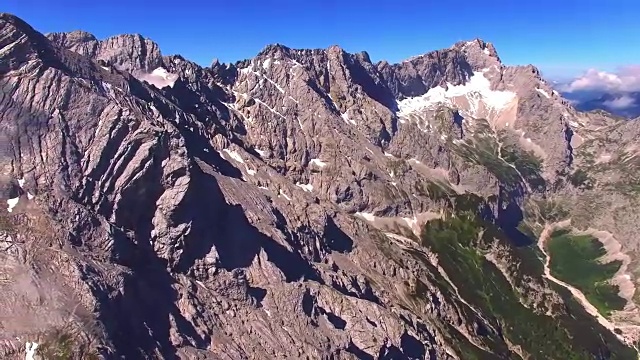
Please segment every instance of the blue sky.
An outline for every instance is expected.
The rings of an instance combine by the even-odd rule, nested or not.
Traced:
[[[89,0],[1,0],[0,9],[20,16],[41,32],[86,30],[101,38],[122,33],[139,33],[159,43],[164,54],[178,53],[203,65],[209,65],[214,58],[229,62],[251,57],[269,43],[281,43],[294,48],[322,48],[337,44],[351,52],[366,50],[374,61],[384,59],[394,62],[435,49],[448,47],[457,41],[479,37],[494,43],[503,61],[508,64],[535,64],[549,77],[570,77],[590,68],[613,71],[618,67],[640,63],[640,0],[542,0],[532,1],[510,0],[407,1],[267,0],[199,0],[195,1]]]

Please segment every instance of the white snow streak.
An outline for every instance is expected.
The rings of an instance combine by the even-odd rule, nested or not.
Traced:
[[[270,110],[272,112],[278,115],[282,118],[286,120],[285,116],[283,115],[260,100],[258,99],[254,99],[256,102],[264,106]]]
[[[315,158],[310,160],[309,164],[317,166],[321,168],[325,167],[327,164],[321,160],[317,158]]]
[[[303,184],[298,182],[298,183],[295,185],[303,189],[304,191],[309,192],[313,191],[313,185],[309,184]]]
[[[267,153],[268,152],[258,149],[253,149],[262,157],[266,157]]]
[[[547,98],[550,98],[550,96],[544,89],[536,88],[537,91],[541,94]]]
[[[343,120],[347,123],[354,124],[352,125],[357,125],[357,123],[353,120],[348,117],[347,113],[342,113],[341,116]]]
[[[281,191],[283,190],[279,190],[279,195],[283,196],[283,197],[289,201],[291,201],[291,198],[288,196],[283,192]]]
[[[355,215],[359,216],[366,220],[371,222],[375,220],[375,217],[373,213],[357,212],[356,211]]]
[[[243,159],[239,153],[233,150],[225,149],[223,151],[228,154],[231,158],[238,162],[243,164],[245,163]]]

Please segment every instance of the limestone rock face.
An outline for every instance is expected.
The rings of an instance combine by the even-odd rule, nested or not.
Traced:
[[[263,359],[268,358],[349,359],[464,359],[457,345],[462,341],[504,359],[519,352],[518,347],[499,339],[496,320],[468,303],[442,274],[433,255],[415,242],[425,221],[442,216],[445,202],[421,191],[427,182],[443,182],[462,195],[467,190],[487,197],[509,195],[508,201],[486,205],[487,220],[500,223],[509,216],[499,206],[521,205],[526,194],[534,191],[524,175],[509,185],[483,161],[468,161],[484,138],[496,138],[498,159],[503,143],[521,144],[545,161],[544,178],[551,182],[572,163],[571,122],[580,116],[546,85],[535,68],[503,66],[493,45],[478,39],[422,55],[398,64],[372,63],[366,53],[350,54],[338,47],[300,51],[280,45],[269,45],[253,59],[203,68],[177,55],[163,56],[155,43],[138,35],[122,35],[103,40],[81,31],[43,35],[13,15],[1,14],[0,25],[0,199],[9,206],[0,210],[0,243],[3,263],[0,301],[1,307],[0,352],[5,356],[21,353],[26,338],[50,345],[51,334],[72,333],[77,340],[73,355],[79,359],[94,353],[105,358]],[[536,288],[549,287],[541,279]]]

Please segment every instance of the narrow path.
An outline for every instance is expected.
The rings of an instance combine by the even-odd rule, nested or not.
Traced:
[[[594,316],[599,323],[606,328],[619,339],[624,343],[634,348],[638,354],[638,359],[640,359],[640,353],[631,338],[614,332],[615,328],[623,329],[629,327],[624,325],[617,325],[613,323],[600,314],[595,306],[592,305],[580,290],[565,282],[556,278],[551,274],[550,267],[550,257],[546,251],[545,244],[554,228],[554,224],[546,224],[539,237],[537,245],[545,256],[544,267],[544,277],[553,282],[568,289],[590,315]]]

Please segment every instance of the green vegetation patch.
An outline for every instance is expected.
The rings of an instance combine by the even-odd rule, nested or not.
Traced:
[[[533,359],[593,359],[594,355],[604,350],[610,351],[610,358],[626,359],[631,353],[629,349],[620,344],[606,329],[602,328],[588,315],[573,308],[567,315],[562,305],[554,308],[555,317],[547,316],[523,305],[518,294],[498,267],[484,256],[493,242],[499,242],[503,245],[510,243],[505,235],[494,226],[479,219],[471,212],[458,212],[457,215],[429,221],[424,227],[421,236],[422,244],[438,254],[439,263],[457,286],[461,296],[490,319],[491,327],[511,343],[518,344]],[[541,278],[542,267],[535,253],[531,251],[520,252],[512,247],[509,256],[515,266],[507,270],[514,278],[517,287],[525,280],[525,275]],[[510,357],[503,347],[495,344],[491,348],[497,358]],[[572,296],[563,294],[563,298]]]
[[[622,265],[621,261],[614,261],[604,264],[598,260],[607,253],[602,244],[594,237],[590,235],[575,235],[566,230],[558,230],[553,233],[547,244],[547,251],[550,257],[550,269],[553,276],[572,285],[581,290],[590,302],[605,316],[609,316],[613,310],[621,310],[627,302],[618,295],[619,288],[609,282]]]
[[[533,153],[533,151],[526,151],[516,146],[503,146],[501,149],[501,156],[507,162],[515,166],[515,167],[529,185],[533,191],[544,191],[546,186],[546,182],[542,176],[542,168],[543,164],[542,160]]]

